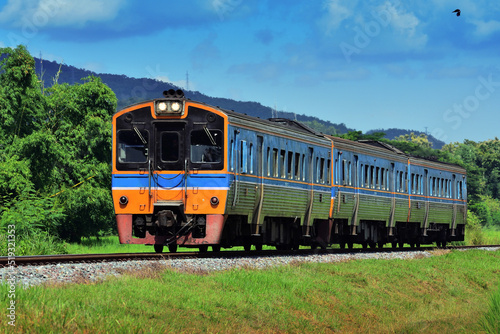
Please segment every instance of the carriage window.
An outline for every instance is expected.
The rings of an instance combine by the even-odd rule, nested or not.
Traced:
[[[270,150],[271,150],[268,146],[267,151],[267,160],[266,158],[267,164],[267,176],[271,176],[271,165],[272,167],[271,158]]]
[[[300,153],[295,153],[294,170],[295,168],[295,179],[300,180]]]
[[[331,161],[329,158],[327,161],[327,166],[326,170],[327,174],[327,184],[331,184]]]
[[[279,164],[278,153],[278,149],[273,148],[273,175],[274,177],[278,177],[279,175]]]
[[[248,151],[247,153],[248,149],[245,139],[241,141],[240,160],[240,172],[243,173],[247,173],[247,165],[248,161],[247,159]]]
[[[321,183],[325,183],[325,159],[323,158],[321,158],[320,167],[320,172],[319,170],[320,176],[320,181]]]
[[[306,157],[304,153],[302,156],[302,180],[305,181],[306,179]]]
[[[148,151],[147,144],[149,139],[149,135],[148,131],[144,130],[120,130],[117,135],[118,139],[117,149],[118,161],[120,163],[143,163],[147,162]]]
[[[161,160],[165,162],[175,162],[179,160],[179,134],[176,132],[163,132],[161,135]]]
[[[382,190],[386,190],[386,186],[385,181],[386,183],[385,176],[385,169],[383,168],[381,168],[380,178],[381,188]]]
[[[370,166],[369,165],[365,165],[364,174],[364,186],[365,188],[369,188],[370,173],[369,175]]]
[[[293,177],[292,172],[293,156],[293,152],[288,151],[287,160],[287,175],[289,179],[292,179]]]
[[[253,149],[254,151],[253,145],[254,144],[250,143],[250,147],[249,160],[249,173],[252,174],[253,174],[254,156]]]
[[[195,163],[220,163],[222,160],[222,144],[223,138],[221,130],[210,130],[206,128],[206,127],[200,130],[195,130],[191,131],[191,146],[190,150],[191,154],[191,161]]]

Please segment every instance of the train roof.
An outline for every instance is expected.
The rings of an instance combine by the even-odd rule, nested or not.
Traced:
[[[328,138],[332,139],[336,148],[349,150],[350,149],[358,153],[378,156],[382,158],[401,160],[401,162],[410,160],[411,163],[425,166],[430,168],[445,169],[458,173],[466,174],[466,170],[461,166],[451,163],[439,161],[434,159],[417,156],[406,153],[393,146],[388,143],[374,140],[364,140],[354,141],[334,136],[324,135]]]
[[[440,168],[444,165],[452,171],[465,174],[465,169],[459,165],[411,155],[406,153],[391,145],[385,142],[373,140],[364,140],[354,141],[321,133],[297,121],[285,118],[274,118],[264,119],[215,106],[202,102],[191,100],[184,97],[184,101],[216,109],[224,113],[234,121],[246,125],[251,125],[254,127],[258,124],[271,127],[279,134],[285,134],[285,132],[291,130],[301,137],[315,137],[321,141],[320,139],[333,141],[335,147],[341,149],[352,150],[361,154],[374,155],[382,158],[398,160],[402,162],[410,160],[412,163],[416,163],[433,168]],[[142,104],[156,101],[158,99],[154,99],[134,104],[126,107],[127,108]]]

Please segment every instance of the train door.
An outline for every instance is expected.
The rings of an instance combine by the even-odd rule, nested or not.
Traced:
[[[428,219],[430,207],[431,186],[430,181],[428,170],[429,169],[424,169],[424,186],[425,206],[425,210],[423,226],[424,228],[424,235],[426,235],[425,230],[427,227],[428,223]]]
[[[358,169],[359,171],[358,164],[359,164],[358,155],[354,155],[354,161],[352,171],[348,170],[348,173],[352,173],[349,176],[349,180],[353,180],[348,184],[354,187],[354,199],[355,201],[353,211],[353,219],[352,223],[353,227],[358,225],[358,217],[360,197],[359,189],[358,184],[359,184],[358,179]],[[348,163],[350,167],[350,162],[348,162]]]
[[[452,224],[452,236],[455,236],[456,223],[457,211],[457,201],[453,201],[453,205]],[[455,190],[456,179],[456,175],[454,173],[452,176],[452,195],[451,193],[452,198],[458,198]]]
[[[313,159],[314,154],[314,150],[311,146],[308,149],[308,155],[307,160],[308,158],[307,171],[307,181],[309,185],[308,202],[306,210],[304,226],[306,226],[306,229],[304,233],[306,237],[310,236],[311,217],[313,205],[314,197],[314,157]]]
[[[391,194],[391,208],[389,222],[389,236],[394,236],[395,219],[396,197],[396,175],[395,164],[391,162],[390,173],[390,178],[391,179],[387,180]]]
[[[262,210],[264,198],[264,186],[263,182],[264,178],[264,173],[263,140],[263,136],[257,136],[256,167],[256,174],[257,178],[256,187],[256,201],[253,219],[254,220],[255,228],[253,235],[258,236],[260,235],[259,230],[259,226],[262,224],[261,217]]]
[[[151,177],[150,188],[152,188],[152,195],[155,202],[162,200],[180,200],[181,196],[182,188],[179,188],[179,194],[174,194],[170,193],[169,198],[165,198],[159,195],[158,188],[170,188],[170,185],[162,184],[170,180],[171,176],[161,176],[161,174],[169,174],[170,171],[182,172],[184,170],[185,150],[185,140],[184,136],[185,122],[159,122],[154,123],[155,153],[151,158],[151,165],[150,169]],[[179,175],[179,182],[183,176]]]

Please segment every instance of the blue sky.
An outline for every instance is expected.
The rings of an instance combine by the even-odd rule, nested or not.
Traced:
[[[258,102],[285,111],[314,116],[360,130],[396,127],[425,131],[446,142],[462,142],[465,138],[480,142],[500,135],[500,2],[481,0],[400,0],[378,1],[340,0],[295,1],[271,0],[187,0],[182,1],[122,0],[0,0],[0,46],[27,45],[32,55],[99,72],[161,79],[185,88],[187,71],[189,75],[189,88],[211,96]],[[459,7],[463,13],[458,17],[451,12]]]

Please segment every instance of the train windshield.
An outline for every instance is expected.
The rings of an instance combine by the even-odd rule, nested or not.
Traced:
[[[147,157],[148,153],[147,142],[149,135],[148,131],[144,130],[139,130],[138,131],[136,127],[134,130],[122,130],[118,131],[118,163],[143,163],[147,162]]]
[[[193,130],[191,133],[191,146],[190,150],[191,154],[191,161],[194,163],[220,163],[222,160],[222,148],[223,136],[220,130],[207,129],[205,126],[203,129],[197,130]]]

